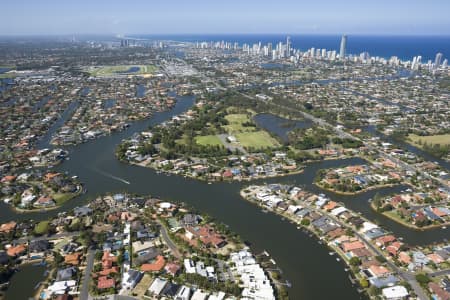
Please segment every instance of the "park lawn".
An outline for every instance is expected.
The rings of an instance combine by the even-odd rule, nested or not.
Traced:
[[[237,132],[246,132],[253,131],[255,127],[245,127],[241,124],[248,122],[252,122],[251,121],[248,116],[249,115],[243,114],[229,114],[225,116],[225,118],[229,123],[230,124],[224,126],[228,133],[233,134]]]
[[[34,230],[36,234],[41,235],[47,233],[49,228],[49,221],[41,221],[35,226]]]
[[[439,144],[442,145],[449,145],[450,143],[450,134],[435,135],[429,136],[420,136],[413,134],[409,134],[408,136],[408,140],[412,142],[411,143],[420,148],[421,146],[418,141],[421,141],[422,145],[426,142],[429,145]]]
[[[273,148],[281,146],[280,145],[277,140],[270,136],[267,132],[263,131],[255,131],[251,132],[246,132],[238,133],[235,135],[239,143],[244,147],[253,147],[257,149],[269,148]]]
[[[207,145],[214,146],[219,146],[223,145],[220,139],[215,135],[208,135],[204,136],[197,136],[196,135],[195,140],[197,144],[207,146]]]
[[[55,201],[57,206],[58,205],[59,206],[78,195],[78,193],[56,193],[52,195],[52,197]]]
[[[397,222],[404,225],[405,226],[409,227],[413,227],[415,226],[411,223],[408,223],[406,220],[401,218],[399,214],[395,211],[386,211],[382,213],[384,214]]]

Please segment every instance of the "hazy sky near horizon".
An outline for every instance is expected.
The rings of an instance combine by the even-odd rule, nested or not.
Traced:
[[[448,15],[450,8],[450,0],[380,0],[372,1],[350,0],[276,0],[266,1],[224,0],[220,1],[212,0],[85,0],[14,0],[1,2],[0,35],[71,34],[153,34],[208,33],[275,33],[346,34],[391,34],[450,35],[450,19]]]

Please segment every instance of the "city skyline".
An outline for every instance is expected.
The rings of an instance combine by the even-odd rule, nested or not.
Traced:
[[[4,3],[2,7],[5,13],[0,21],[0,35],[44,35],[81,34],[200,34],[215,33],[219,34],[236,33],[262,34],[266,33],[315,34],[412,35],[450,35],[450,21],[445,14],[450,8],[450,2],[435,0],[431,6],[424,6],[424,1],[379,1],[371,5],[352,0],[344,3],[331,1],[323,1],[319,3],[297,2],[287,0],[265,3],[251,1],[241,2],[233,0],[226,3],[212,3],[204,0],[185,2],[175,0],[170,2],[158,3],[137,0],[127,4],[119,1],[101,1],[89,2],[85,0],[70,3],[47,0],[36,2],[24,0]]]

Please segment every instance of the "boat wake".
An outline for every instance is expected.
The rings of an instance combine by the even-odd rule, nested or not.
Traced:
[[[130,182],[124,179],[113,175],[109,173],[107,173],[96,168],[94,169],[92,169],[96,172],[104,176],[121,182],[129,185],[130,183]]]

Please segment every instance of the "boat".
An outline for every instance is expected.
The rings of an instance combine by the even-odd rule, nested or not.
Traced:
[[[340,261],[340,257],[339,259],[337,256],[336,261]]]
[[[442,226],[443,231],[444,230],[448,228],[446,226]]]
[[[334,255],[336,253],[332,252],[329,252],[329,255]]]

